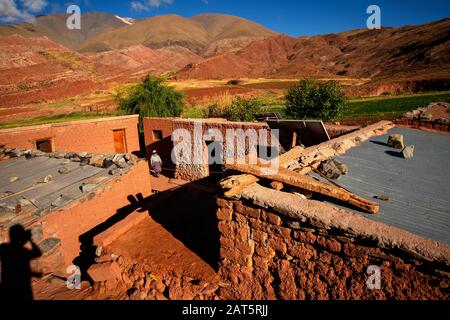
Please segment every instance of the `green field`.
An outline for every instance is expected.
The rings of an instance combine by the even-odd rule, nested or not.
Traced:
[[[361,119],[366,119],[375,121],[385,119],[391,120],[401,116],[407,111],[411,111],[423,106],[427,106],[429,103],[436,102],[450,102],[450,91],[445,92],[409,95],[380,97],[350,100],[346,109],[345,109],[341,118],[347,120],[352,119],[356,120]],[[279,112],[283,117],[285,114],[285,108],[282,106],[277,106],[273,107],[269,107],[270,112]]]
[[[425,106],[433,102],[450,102],[450,90],[444,92],[408,95],[392,96],[386,96],[362,99],[350,99],[347,107],[344,111],[341,118],[347,120],[354,119],[352,120],[365,119],[371,121],[375,121],[384,119],[391,120],[401,116],[408,111],[414,110],[420,107]],[[279,112],[283,118],[285,115],[285,108],[282,101],[275,101],[278,103],[268,103],[262,98],[262,102],[267,112]],[[189,107],[184,110],[184,117],[189,118],[202,118],[202,111],[197,107]]]
[[[432,102],[450,102],[450,91],[444,92],[395,96],[389,96],[361,99],[354,99],[349,101],[348,106],[344,111],[342,117],[338,120],[344,124],[356,124],[373,122],[385,119],[390,120],[400,117],[403,113],[425,106]],[[91,119],[119,115],[119,113],[103,114],[97,114],[76,112],[66,115],[62,115],[46,116],[32,119],[16,121],[16,122],[0,124],[0,129],[36,125],[42,124]],[[275,100],[262,99],[262,103],[266,106],[264,111],[271,112],[278,112],[284,117],[286,108],[282,105],[283,101]],[[183,118],[202,118],[202,113],[201,108],[197,107],[186,107],[183,112]]]
[[[47,124],[52,123],[56,123],[72,121],[76,121],[94,119],[105,117],[109,117],[119,115],[117,114],[96,114],[88,113],[76,112],[74,113],[49,116],[45,116],[32,119],[22,120],[17,121],[8,123],[0,123],[0,129],[5,129],[9,128],[29,126]]]

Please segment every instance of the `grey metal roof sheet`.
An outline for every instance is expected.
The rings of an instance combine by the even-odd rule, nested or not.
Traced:
[[[337,183],[354,193],[380,203],[380,213],[375,215],[364,214],[367,218],[400,228],[418,235],[438,241],[450,244],[450,135],[426,132],[414,129],[402,128],[393,128],[388,134],[369,139],[359,147],[351,149],[344,155],[336,158],[348,166],[349,170],[348,174],[340,178]],[[404,134],[405,144],[415,146],[414,158],[407,160],[399,157],[399,150],[393,149],[387,145],[388,136],[395,133]],[[391,198],[387,201],[375,200],[374,196],[386,194]]]

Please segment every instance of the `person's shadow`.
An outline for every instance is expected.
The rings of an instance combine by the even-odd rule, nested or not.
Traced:
[[[10,243],[5,243],[0,245],[1,269],[0,299],[13,300],[33,300],[33,295],[31,285],[31,277],[40,277],[40,274],[33,273],[30,266],[30,261],[34,259],[39,258],[42,254],[37,245],[33,243],[30,231],[26,231],[22,225],[14,225],[9,229]],[[26,243],[31,243],[31,250],[25,247]]]

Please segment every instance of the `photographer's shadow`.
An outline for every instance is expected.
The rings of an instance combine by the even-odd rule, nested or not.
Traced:
[[[0,244],[1,269],[0,298],[8,300],[33,300],[33,295],[31,285],[31,278],[40,275],[33,273],[30,266],[30,262],[42,255],[41,251],[35,243],[31,239],[31,232],[25,230],[22,225],[14,225],[9,229],[10,243]],[[31,250],[25,247],[26,243],[31,243]]]

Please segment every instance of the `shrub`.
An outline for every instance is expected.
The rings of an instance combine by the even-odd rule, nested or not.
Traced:
[[[164,79],[147,76],[143,81],[143,82],[131,88],[128,92],[119,94],[117,97],[119,104],[119,109],[127,114],[139,114],[141,123],[144,117],[179,117],[183,109],[183,94],[176,91],[164,85]]]
[[[207,118],[224,118],[230,121],[240,121],[247,122],[254,121],[255,119],[254,115],[262,111],[262,105],[259,99],[253,98],[248,100],[241,97],[237,97],[232,100],[230,104],[226,104],[216,103],[210,106],[203,111],[203,116]]]
[[[298,85],[291,89],[289,91],[286,98],[286,117],[293,119],[318,119],[329,120],[334,119],[340,116],[348,100],[342,91],[339,83],[334,81],[319,83],[314,80],[301,80]]]

